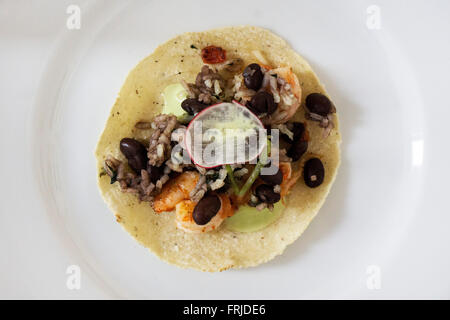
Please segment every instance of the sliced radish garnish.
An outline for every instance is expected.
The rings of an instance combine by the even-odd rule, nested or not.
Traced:
[[[231,103],[221,103],[208,107],[198,114],[190,123],[186,131],[185,140],[186,148],[190,157],[195,164],[204,168],[211,168],[227,164],[235,164],[256,161],[257,156],[261,154],[267,143],[267,134],[262,123],[259,118],[250,111],[244,106],[234,101]]]

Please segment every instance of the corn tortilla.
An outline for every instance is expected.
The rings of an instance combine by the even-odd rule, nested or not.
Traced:
[[[241,26],[217,29],[203,32],[187,33],[178,36],[161,45],[149,56],[140,62],[129,74],[112,109],[104,130],[99,140],[95,154],[99,176],[98,183],[102,196],[109,207],[116,215],[116,220],[140,243],[166,262],[185,268],[191,268],[203,271],[221,271],[231,268],[242,268],[255,266],[268,261],[280,254],[302,234],[319,210],[328,194],[337,172],[340,161],[340,136],[337,115],[333,114],[335,126],[328,138],[322,139],[323,129],[315,122],[305,120],[304,111],[304,98],[311,92],[327,93],[308,63],[299,55],[282,39],[268,30],[251,26]],[[227,51],[227,58],[238,57],[243,58],[245,66],[256,61],[253,50],[259,50],[273,67],[290,66],[298,77],[303,91],[302,104],[293,119],[305,122],[310,139],[307,153],[298,161],[299,171],[307,159],[317,155],[322,161],[325,168],[325,181],[318,187],[313,189],[306,187],[302,176],[285,199],[286,208],[279,219],[264,229],[256,232],[248,233],[231,232],[222,227],[215,231],[203,234],[190,234],[176,228],[174,212],[155,214],[148,202],[140,202],[135,195],[122,193],[118,184],[110,184],[110,178],[106,175],[100,176],[104,161],[107,155],[111,155],[121,160],[125,160],[119,149],[119,141],[125,137],[148,139],[150,133],[146,130],[136,130],[133,125],[139,121],[151,121],[154,116],[161,112],[163,102],[161,93],[165,87],[183,79],[188,82],[193,82],[203,63],[200,57],[200,49],[208,45],[219,45]]]

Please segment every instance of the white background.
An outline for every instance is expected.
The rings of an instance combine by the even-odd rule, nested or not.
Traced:
[[[194,12],[209,10],[212,1],[197,2],[186,7],[173,1],[124,3],[117,1],[4,1],[0,3],[0,86],[1,150],[0,293],[1,298],[271,298],[450,298],[450,240],[448,120],[450,116],[449,92],[450,48],[448,39],[450,2],[442,1],[340,1],[278,1],[259,1],[238,5],[238,1],[218,2],[209,17]],[[180,270],[159,261],[122,232],[101,202],[90,177],[85,178],[86,183],[75,184],[69,173],[61,178],[61,192],[67,209],[60,217],[49,211],[49,196],[44,196],[36,162],[53,159],[55,148],[48,154],[39,146],[40,136],[47,140],[51,123],[43,122],[40,112],[57,92],[61,120],[67,130],[55,141],[75,141],[78,125],[80,139],[86,139],[87,147],[62,148],[74,162],[74,172],[94,172],[93,147],[110,107],[128,71],[159,43],[180,32],[243,23],[258,24],[276,30],[309,60],[336,101],[342,122],[344,143],[341,173],[326,204],[309,229],[283,256],[260,268],[217,275]],[[82,285],[80,290],[67,290],[65,269],[72,264],[82,265]],[[66,27],[68,4],[78,4],[82,10],[82,28],[69,32]],[[370,291],[366,285],[366,267],[378,264],[382,273],[382,288]],[[369,5],[378,5],[381,11],[381,30],[368,30],[365,24]],[[148,27],[156,19],[160,22],[158,31]],[[64,84],[65,91],[53,85],[59,78]],[[357,30],[346,18],[362,26]],[[86,186],[91,196],[87,198],[82,189]],[[70,74],[63,74],[66,60]]]

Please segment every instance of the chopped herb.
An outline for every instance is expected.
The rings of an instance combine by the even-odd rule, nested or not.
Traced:
[[[194,49],[198,49],[195,45],[191,44],[190,48]]]

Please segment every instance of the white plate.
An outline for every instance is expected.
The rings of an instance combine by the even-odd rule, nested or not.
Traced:
[[[431,137],[425,113],[424,99],[416,67],[390,27],[395,15],[387,6],[374,7],[362,1],[315,1],[277,2],[262,0],[258,1],[220,1],[212,5],[210,1],[171,1],[95,3],[82,8],[82,25],[80,30],[62,32],[41,81],[32,116],[32,164],[37,187],[46,209],[47,219],[83,272],[97,279],[109,296],[132,298],[274,299],[281,298],[376,298],[428,296],[422,289],[426,278],[420,275],[416,290],[407,290],[408,280],[400,271],[415,266],[407,265],[399,268],[399,256],[408,251],[409,264],[416,259],[408,244],[414,236],[424,210],[425,192],[432,183],[425,179],[425,151],[431,152],[431,143],[426,145],[426,137]],[[180,33],[236,24],[250,24],[269,28],[284,38],[309,61],[335,102],[340,117],[342,132],[342,163],[338,177],[325,204],[304,235],[273,261],[255,268],[211,274],[179,269],[163,262],[138,244],[115,222],[114,217],[103,202],[96,187],[96,171],[93,153],[97,141],[117,94],[129,71],[159,44]],[[450,297],[448,274],[443,285],[434,287],[431,292],[439,297]],[[371,20],[380,8],[382,18],[380,28]],[[439,258],[441,267],[449,264],[448,253]],[[381,288],[376,286],[379,273]]]

